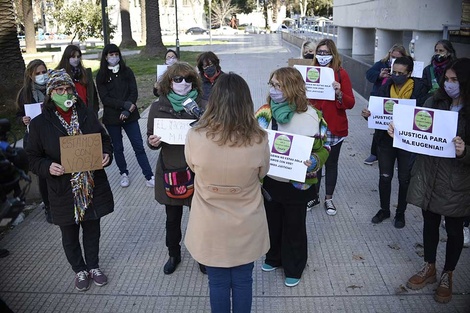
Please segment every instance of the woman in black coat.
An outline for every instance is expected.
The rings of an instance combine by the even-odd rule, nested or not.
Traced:
[[[87,109],[77,94],[72,80],[64,69],[50,72],[42,114],[33,119],[30,124],[30,139],[26,148],[29,159],[31,171],[47,180],[48,192],[52,222],[60,227],[62,235],[62,242],[66,256],[76,275],[75,286],[78,291],[88,290],[91,279],[96,285],[101,286],[107,284],[107,278],[100,269],[99,262],[100,218],[112,212],[114,208],[114,201],[106,173],[103,169],[90,171],[67,173],[61,163],[60,137],[96,133],[101,134],[102,148],[103,152],[102,165],[107,167],[112,161],[112,146],[108,135],[92,109]],[[83,249],[85,253],[85,261],[82,255],[82,248],[79,241],[80,226],[83,232]]]

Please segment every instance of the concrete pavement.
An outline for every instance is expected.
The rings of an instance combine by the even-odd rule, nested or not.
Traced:
[[[446,305],[438,304],[433,299],[434,284],[417,291],[408,290],[404,287],[407,279],[418,270],[423,261],[419,254],[422,241],[422,219],[420,209],[410,206],[406,213],[406,228],[394,229],[391,218],[376,226],[369,221],[379,208],[378,191],[378,167],[364,165],[363,161],[369,154],[372,132],[360,115],[361,109],[367,105],[367,101],[356,94],[356,107],[348,112],[351,133],[344,143],[340,158],[339,177],[334,199],[339,213],[333,217],[326,215],[321,205],[307,214],[309,249],[309,259],[300,284],[293,288],[285,287],[282,270],[264,274],[260,269],[262,259],[255,263],[252,312],[265,313],[328,312],[470,312],[470,249],[464,249],[454,275],[453,301]],[[131,186],[123,190],[119,185],[119,173],[114,163],[107,171],[115,199],[115,212],[102,219],[100,265],[109,278],[109,284],[102,287],[92,286],[85,294],[74,290],[74,275],[62,250],[59,227],[46,223],[42,209],[34,209],[24,222],[9,232],[0,244],[10,250],[10,255],[0,260],[0,297],[16,312],[182,312],[210,312],[207,276],[200,273],[197,264],[182,246],[182,262],[173,275],[164,275],[162,268],[167,259],[167,250],[165,246],[165,209],[154,200],[153,189],[145,188],[145,181],[126,136],[126,158],[129,164]],[[287,58],[299,57],[299,49],[283,42],[279,34],[264,35],[248,35],[233,37],[228,45],[183,47],[196,51],[212,50],[220,57],[223,70],[236,72],[248,81],[256,107],[263,104],[268,91],[267,84],[270,72],[278,67],[287,66]],[[437,264],[440,273],[444,262],[445,242],[439,244]],[[158,152],[148,150],[149,162],[155,167]],[[145,111],[140,122],[143,135],[146,127],[148,111]],[[394,178],[392,204],[397,198],[397,182]],[[186,210],[183,229],[187,222],[188,215]]]

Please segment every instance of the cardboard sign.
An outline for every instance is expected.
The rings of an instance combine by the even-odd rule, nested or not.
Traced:
[[[157,135],[161,137],[161,141],[174,145],[184,145],[185,143],[187,133],[191,127],[190,124],[196,120],[192,119],[174,119],[158,118],[154,118],[154,135]]]
[[[102,169],[102,157],[103,159],[101,135],[100,133],[92,134],[60,137],[60,142],[61,164],[65,169],[65,173],[69,173]]]
[[[299,59],[291,58],[289,59],[288,60],[288,66],[290,67],[294,67],[292,66],[296,65],[313,66],[313,59]]]

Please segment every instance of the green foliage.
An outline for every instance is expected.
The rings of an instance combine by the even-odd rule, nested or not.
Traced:
[[[85,41],[86,39],[91,37],[103,39],[102,26],[101,6],[92,0],[84,0],[82,1],[76,0],[64,5],[63,0],[55,0],[51,13],[54,19],[59,26],[64,29],[64,34],[72,36],[72,43],[75,38],[77,38],[81,41]],[[108,19],[108,31],[110,35],[110,38],[112,38],[111,34],[115,32],[115,26],[111,24]],[[108,8],[108,10],[113,8]]]
[[[231,4],[236,7],[240,8],[240,9],[239,13],[243,13],[248,14],[252,12],[253,12],[254,9],[256,9],[256,1],[254,0],[231,0]]]

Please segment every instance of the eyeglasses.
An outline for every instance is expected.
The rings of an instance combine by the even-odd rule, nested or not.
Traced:
[[[69,94],[73,94],[73,88],[71,87],[59,87],[54,89],[58,95],[64,95],[66,91]]]
[[[271,81],[267,83],[269,84],[268,85],[277,89],[280,90],[281,86],[279,83],[274,83]]]
[[[331,55],[331,52],[327,50],[319,50],[315,53],[318,55],[323,56],[327,55]]]
[[[189,76],[176,76],[172,78],[172,81],[176,83],[181,83],[183,80],[188,83],[192,83],[196,80],[195,79],[193,76],[187,75]]]
[[[396,76],[406,75],[409,73],[407,72],[402,72],[392,71],[392,75],[398,75]]]

